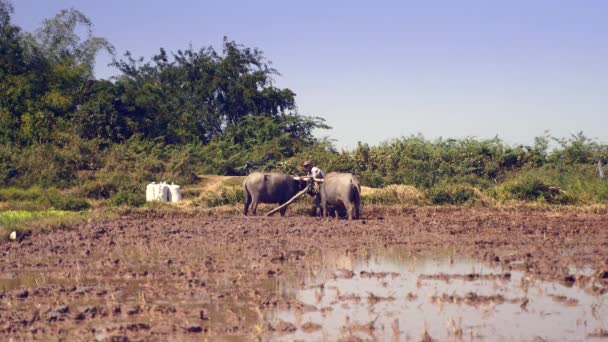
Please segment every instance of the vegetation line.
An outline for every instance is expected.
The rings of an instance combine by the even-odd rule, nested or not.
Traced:
[[[43,22],[39,30],[27,33],[11,22],[12,6],[8,0],[0,0],[0,159],[0,210],[47,211],[53,209],[79,212],[90,208],[144,205],[144,187],[150,181],[169,181],[183,185],[187,199],[195,206],[212,207],[236,203],[242,199],[238,182],[218,187],[212,192],[197,190],[202,174],[244,176],[247,172],[246,164],[261,170],[303,174],[299,167],[303,160],[314,160],[323,170],[354,173],[369,190],[363,201],[371,205],[494,205],[517,201],[563,205],[588,205],[605,203],[608,199],[608,182],[599,177],[601,165],[608,160],[608,146],[580,134],[558,139],[548,134],[536,138],[534,144],[510,146],[497,137],[492,139],[425,139],[422,135],[396,138],[373,147],[361,141],[353,150],[338,151],[330,141],[313,136],[313,130],[329,128],[322,117],[298,113],[294,90],[274,86],[273,79],[278,74],[260,49],[245,47],[225,37],[220,51],[210,47],[182,49],[172,53],[162,49],[149,59],[135,57],[128,53],[112,62],[119,74],[112,80],[96,79],[92,71],[99,51],[115,52],[110,42],[94,35],[91,21],[77,9],[65,10]]]

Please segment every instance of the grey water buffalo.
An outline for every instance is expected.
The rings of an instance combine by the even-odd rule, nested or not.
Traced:
[[[320,207],[324,217],[328,217],[328,208],[333,207],[337,214],[339,209],[346,209],[349,219],[356,219],[360,217],[361,195],[361,188],[358,181],[355,176],[349,173],[342,173],[332,172],[326,175],[319,187],[319,193],[317,196],[317,202]]]
[[[244,209],[244,215],[248,215],[248,211],[250,204],[252,214],[255,215],[259,203],[273,203],[284,204],[299,192],[305,188],[308,183],[295,179],[291,176],[280,173],[269,173],[253,172],[243,181],[243,187],[245,200]],[[284,216],[287,206],[279,210],[280,215]]]

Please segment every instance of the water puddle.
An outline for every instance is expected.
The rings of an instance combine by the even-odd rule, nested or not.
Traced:
[[[453,257],[448,254],[428,256],[412,256],[395,249],[389,249],[363,256],[325,253],[319,260],[319,264],[304,281],[304,285],[287,282],[277,284],[282,292],[292,292],[299,304],[289,309],[267,313],[265,319],[275,327],[277,340],[337,340],[341,339],[386,340],[418,340],[425,336],[438,340],[536,340],[580,340],[608,330],[608,296],[594,296],[575,286],[569,287],[560,284],[530,279],[524,273],[502,270],[468,259]]]

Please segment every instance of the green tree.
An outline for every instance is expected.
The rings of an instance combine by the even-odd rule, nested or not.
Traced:
[[[82,137],[88,139],[98,139],[103,142],[106,146],[117,142],[124,141],[128,136],[132,135],[126,117],[120,113],[121,108],[120,97],[120,93],[121,89],[108,80],[100,80],[98,81],[92,81],[89,89],[84,96],[84,103],[75,111],[72,121],[73,126],[78,134]]]
[[[148,62],[144,62],[143,58],[135,59],[127,52],[125,60],[115,61],[114,65],[123,73],[118,77],[117,85],[125,90],[121,94],[124,113],[134,125],[134,131],[141,132],[148,138],[163,137],[167,143],[210,143],[215,136],[223,134],[231,125],[238,125],[244,116],[257,116],[278,117],[284,114],[296,114],[295,95],[291,90],[275,88],[272,83],[272,76],[278,74],[276,70],[272,69],[260,50],[247,48],[225,38],[222,54],[217,53],[212,47],[204,48],[196,51],[191,48],[179,51],[171,56],[163,49]]]
[[[103,37],[98,37],[93,35],[92,24],[91,20],[81,12],[73,8],[62,10],[52,18],[44,20],[42,26],[35,34],[35,39],[45,56],[57,64],[68,64],[80,71],[79,75],[85,79],[92,79],[95,62],[96,57],[100,51],[104,50],[113,55],[114,51],[114,47]],[[84,38],[81,38],[77,31],[80,26],[84,27],[86,34]]]
[[[8,2],[2,1],[0,5],[0,20],[2,24],[0,31],[0,91],[0,141],[7,143],[27,144],[52,142],[55,131],[61,131],[70,126],[71,117],[77,107],[82,104],[83,96],[93,77],[93,67],[96,54],[102,49],[112,52],[113,48],[105,39],[93,36],[89,19],[76,9],[64,10],[52,19],[45,20],[40,30],[34,35],[24,33],[17,27],[10,23],[10,15],[12,8]],[[76,32],[80,25],[84,25],[87,34],[83,41]]]
[[[224,133],[213,139],[210,143],[203,147],[204,151],[203,155],[208,156],[205,162],[208,166],[208,172],[218,172],[224,174],[242,174],[245,163],[250,160],[259,161],[265,159],[266,166],[275,167],[279,160],[290,158],[304,152],[309,148],[317,144],[317,140],[312,133],[314,129],[329,129],[322,118],[293,115],[280,115],[275,117],[257,116],[244,116],[238,123],[228,125]]]

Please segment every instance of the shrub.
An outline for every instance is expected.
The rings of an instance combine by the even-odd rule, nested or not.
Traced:
[[[441,184],[430,188],[427,192],[431,203],[440,205],[444,204],[455,205],[461,205],[471,201],[475,201],[481,198],[477,190],[469,185],[463,184]]]
[[[536,200],[542,197],[546,200],[549,200],[556,195],[559,194],[559,188],[554,186],[549,185],[540,179],[529,179],[529,178],[515,183],[508,187],[510,193],[515,199],[524,200]]]
[[[45,198],[38,200],[44,203],[48,202],[49,206],[57,210],[70,211],[81,211],[89,208],[90,207],[89,203],[85,200],[68,194],[64,194],[55,188],[47,189]]]
[[[118,191],[118,185],[110,181],[97,180],[87,182],[81,187],[80,191],[81,195],[89,198],[100,199],[105,199],[109,198]]]
[[[195,188],[186,188],[182,189],[182,195],[184,199],[195,198],[199,197],[202,193],[203,192],[199,189]]]
[[[384,184],[384,179],[380,174],[376,172],[365,171],[360,174],[357,175],[358,179],[360,179],[361,184],[364,184],[370,187],[375,188],[382,187]]]
[[[243,191],[241,188],[233,187],[223,187],[219,193],[212,193],[208,195],[203,195],[202,200],[205,205],[209,207],[214,207],[224,205],[235,205],[240,204],[244,202]]]
[[[80,190],[81,195],[89,198],[102,199],[106,199],[110,198],[120,191],[134,192],[144,192],[145,188],[146,182],[137,175],[129,172],[100,172],[96,175],[96,179],[92,181],[86,181]]]
[[[141,192],[135,192],[124,190],[122,190],[111,196],[109,201],[110,205],[115,206],[120,206],[124,205],[137,207],[141,206],[146,203],[144,194]]]
[[[517,177],[502,184],[494,190],[494,195],[500,200],[511,200],[534,201],[552,204],[575,204],[580,202],[580,194],[578,195],[573,191],[563,191],[560,186],[546,179],[553,175],[548,169],[542,177],[534,173],[525,174]]]

